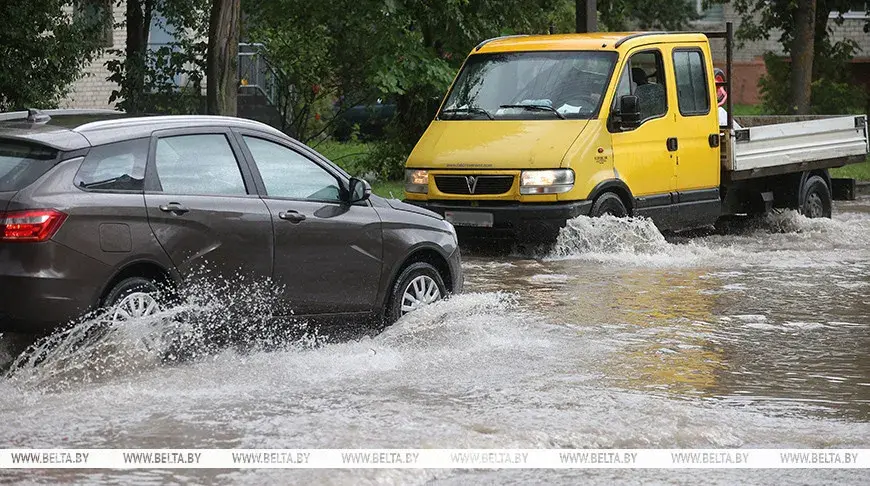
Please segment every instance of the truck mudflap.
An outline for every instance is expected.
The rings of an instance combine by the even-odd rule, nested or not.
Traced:
[[[458,232],[467,236],[496,237],[528,239],[552,239],[559,229],[565,226],[567,220],[590,213],[592,202],[588,200],[556,203],[544,203],[532,204],[528,203],[482,204],[474,206],[453,201],[418,201],[406,200],[405,202],[425,208],[442,215],[455,226]]]

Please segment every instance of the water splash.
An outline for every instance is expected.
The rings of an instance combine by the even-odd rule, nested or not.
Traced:
[[[551,257],[557,258],[584,254],[607,253],[642,253],[646,254],[659,253],[667,251],[669,244],[664,237],[650,220],[645,218],[619,218],[609,215],[596,218],[581,216],[568,221],[566,227],[561,230],[556,242],[550,253]]]
[[[262,349],[303,342],[313,345],[318,344],[317,328],[309,329],[304,322],[277,322],[274,313],[282,291],[268,281],[252,281],[241,276],[230,280],[196,277],[178,291],[179,301],[169,308],[151,316],[113,323],[106,312],[92,313],[77,322],[34,343],[14,361],[6,378],[18,386],[51,389],[65,389],[77,384],[108,380],[120,376],[127,377],[136,376],[168,363],[193,360],[215,354],[228,346],[247,349]]]
[[[616,218],[608,215],[598,218],[580,217],[570,220],[560,233],[555,244],[543,258],[547,260],[575,259],[617,264],[651,267],[716,266],[724,264],[797,265],[829,264],[841,257],[835,251],[841,249],[861,249],[870,236],[870,219],[864,214],[848,213],[838,214],[835,219],[810,219],[794,211],[770,212],[763,217],[747,219],[726,226],[724,230],[694,236],[681,234],[664,236],[648,218]],[[790,255],[797,258],[781,258]]]

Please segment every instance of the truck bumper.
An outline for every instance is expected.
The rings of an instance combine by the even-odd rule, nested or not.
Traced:
[[[557,235],[559,229],[565,226],[567,220],[582,215],[589,215],[593,201],[578,201],[554,203],[536,203],[481,204],[475,207],[463,201],[422,201],[406,200],[405,202],[425,208],[444,216],[446,212],[468,212],[492,214],[492,227],[473,227],[456,225],[457,232],[462,236],[471,237],[525,239],[551,239]]]

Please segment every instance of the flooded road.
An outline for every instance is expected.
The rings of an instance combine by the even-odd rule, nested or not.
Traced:
[[[330,339],[328,330],[270,351],[226,351],[185,364],[163,365],[155,354],[117,339],[92,362],[75,355],[32,367],[0,380],[0,436],[4,447],[157,448],[714,448],[869,448],[870,441],[870,198],[836,205],[834,220],[809,220],[792,213],[778,214],[734,234],[665,238],[646,221],[574,219],[548,255],[465,256],[466,294],[414,313],[376,337],[347,341]],[[180,471],[6,472],[7,479],[51,484],[60,479],[91,483],[184,481],[259,484],[272,482],[449,484],[488,483],[646,483],[711,484],[799,482],[805,484],[866,483],[867,472],[827,470],[521,471],[344,470],[338,471]]]

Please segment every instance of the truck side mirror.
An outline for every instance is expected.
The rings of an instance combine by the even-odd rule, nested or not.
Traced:
[[[619,127],[626,129],[632,129],[636,128],[640,125],[641,117],[638,97],[634,95],[625,95],[619,98]]]

